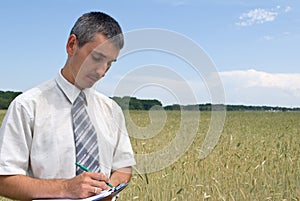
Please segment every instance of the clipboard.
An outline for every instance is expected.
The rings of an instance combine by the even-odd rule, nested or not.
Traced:
[[[62,201],[70,200],[85,201],[100,201],[108,198],[112,198],[122,191],[122,190],[128,186],[128,183],[122,183],[117,186],[111,189],[102,191],[100,194],[86,198],[82,199],[66,199],[62,198],[54,199],[36,199],[32,201],[47,201],[51,200]]]
[[[98,201],[108,198],[112,198],[122,191],[126,186],[127,188],[128,183],[123,183],[109,190],[103,191],[104,192],[98,195],[93,196],[89,198],[84,199],[82,200],[91,201]]]

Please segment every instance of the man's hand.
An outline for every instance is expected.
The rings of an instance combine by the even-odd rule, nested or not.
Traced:
[[[130,181],[132,172],[132,168],[130,167],[123,167],[125,168],[121,168],[112,172],[110,179],[112,185],[116,186],[122,183],[126,183]]]
[[[110,181],[105,175],[101,173],[86,172],[71,179],[48,179],[50,180],[33,178],[23,175],[16,175],[0,176],[0,195],[13,199],[18,200],[30,200],[38,198],[84,198],[95,195],[100,193],[104,190],[109,189],[106,183]]]
[[[111,183],[115,186],[121,183],[124,183],[129,181],[131,177],[131,167],[121,168],[113,172],[111,176],[110,181],[103,173],[85,172],[71,179],[48,179],[50,180],[33,178],[23,175],[14,175],[0,176],[0,195],[16,200],[30,200],[38,198],[84,198],[98,194],[105,190],[110,188],[106,183]]]
[[[85,172],[71,179],[65,180],[65,191],[68,198],[84,198],[99,194],[104,190],[107,190],[111,188],[105,184],[109,182],[108,176],[107,178],[103,173]]]

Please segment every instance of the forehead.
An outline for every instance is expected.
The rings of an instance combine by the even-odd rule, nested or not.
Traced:
[[[90,50],[97,53],[101,53],[112,59],[116,59],[118,55],[120,50],[115,44],[113,40],[114,39],[107,39],[107,37],[100,33],[98,34],[96,34],[93,40],[93,41],[90,42],[90,48],[93,50]]]

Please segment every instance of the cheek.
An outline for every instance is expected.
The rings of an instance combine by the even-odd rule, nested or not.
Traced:
[[[94,69],[92,65],[93,64],[88,63],[90,62],[85,62],[84,65],[81,65],[80,69],[77,75],[77,77],[78,81],[82,83],[85,82],[89,81],[89,75],[94,74]]]
[[[95,65],[95,63],[91,61],[92,60],[87,57],[82,63],[81,66],[82,70],[87,71],[91,71]]]
[[[80,66],[80,68],[78,72],[77,77],[83,79],[81,78],[85,77],[86,73],[87,75],[86,68],[85,66]]]

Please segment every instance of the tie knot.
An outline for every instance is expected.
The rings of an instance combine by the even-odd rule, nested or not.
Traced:
[[[86,104],[86,97],[84,93],[84,92],[81,91],[75,101],[74,104],[77,102],[83,103]]]

